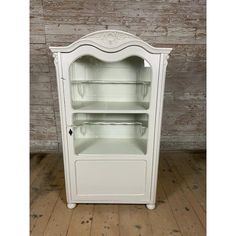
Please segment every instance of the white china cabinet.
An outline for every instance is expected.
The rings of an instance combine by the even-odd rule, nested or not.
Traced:
[[[63,148],[65,179],[68,208],[74,208],[77,203],[113,203],[146,204],[149,209],[155,209],[157,179],[158,173],[159,150],[161,126],[162,108],[167,61],[171,48],[155,48],[135,36],[125,32],[114,30],[105,30],[92,33],[65,47],[49,47],[53,53],[56,68]]]

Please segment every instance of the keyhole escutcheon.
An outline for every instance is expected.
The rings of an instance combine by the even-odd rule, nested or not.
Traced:
[[[71,136],[73,132],[70,128],[69,132],[70,136]]]

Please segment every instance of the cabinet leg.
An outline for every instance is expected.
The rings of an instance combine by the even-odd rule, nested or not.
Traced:
[[[67,206],[67,208],[72,209],[76,207],[76,203],[68,203]]]
[[[156,209],[155,208],[155,204],[146,204],[146,207],[150,210]]]

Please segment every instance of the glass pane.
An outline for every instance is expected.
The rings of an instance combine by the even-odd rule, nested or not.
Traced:
[[[75,154],[146,154],[147,150],[148,124],[148,114],[97,114],[92,113],[88,114],[73,114],[73,124],[74,150]]]
[[[118,109],[125,110],[142,110],[149,109],[151,81],[151,65],[145,60],[136,56],[133,56],[117,62],[105,62],[91,56],[83,56],[75,61],[70,67],[69,75],[70,73],[71,95],[71,104],[74,109],[87,110],[114,110]]]

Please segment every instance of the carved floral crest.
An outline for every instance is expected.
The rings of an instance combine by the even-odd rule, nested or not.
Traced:
[[[98,44],[105,47],[117,47],[122,44],[131,40],[140,40],[139,38],[133,35],[132,35],[118,31],[104,31],[97,33],[88,35],[82,38],[83,39],[95,41]]]
[[[139,46],[145,49],[149,52],[154,53],[160,53],[169,54],[171,50],[171,48],[155,48],[145,42],[136,36],[132,34],[123,31],[115,30],[103,30],[101,31],[97,31],[89,34],[83,37],[71,44],[67,46],[63,47],[50,47],[51,51],[54,52],[70,52],[77,49],[79,46],[84,45],[93,45],[105,51],[111,52],[115,52],[123,49],[127,47],[128,46],[132,46],[134,45]]]

